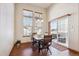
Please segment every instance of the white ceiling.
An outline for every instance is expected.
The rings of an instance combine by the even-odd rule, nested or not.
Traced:
[[[44,8],[48,8],[52,3],[30,3],[28,4],[32,5]]]

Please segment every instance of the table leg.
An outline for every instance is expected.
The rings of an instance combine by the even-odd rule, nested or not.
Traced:
[[[39,47],[37,48],[39,48],[38,53],[40,53],[40,40],[38,43]]]

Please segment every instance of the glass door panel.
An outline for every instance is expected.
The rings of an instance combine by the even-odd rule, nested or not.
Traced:
[[[57,20],[52,20],[54,21],[51,21],[50,27],[51,29],[50,28],[52,36],[53,39],[57,39]]]
[[[66,43],[66,39],[68,31],[68,21],[67,17],[65,17],[58,20],[58,41],[64,43]]]

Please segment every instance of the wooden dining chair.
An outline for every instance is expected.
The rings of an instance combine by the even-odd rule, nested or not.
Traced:
[[[40,44],[41,48],[40,46],[40,51],[44,50],[42,49],[47,49],[47,53],[49,49],[50,53],[52,52],[50,50],[49,47],[52,43],[52,35],[44,35],[44,43],[43,40]],[[42,45],[42,46],[41,47],[41,45]]]
[[[36,33],[33,33],[31,38],[32,42],[32,47],[35,48],[35,46],[37,43],[36,39],[32,36],[36,35]]]
[[[45,35],[44,38],[44,49],[45,47],[48,51],[49,49],[49,47],[52,43],[52,35]]]

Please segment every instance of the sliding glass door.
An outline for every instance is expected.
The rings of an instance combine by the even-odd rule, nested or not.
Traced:
[[[57,19],[51,21],[50,24],[50,29],[52,36],[53,39],[56,39],[53,41],[58,42],[64,44],[67,46],[68,46],[68,17],[66,17],[68,16]]]

